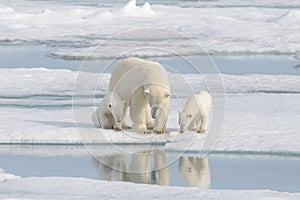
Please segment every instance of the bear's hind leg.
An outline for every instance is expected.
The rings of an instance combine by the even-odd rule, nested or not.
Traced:
[[[196,132],[201,133],[205,133],[207,130],[209,116],[208,113],[201,113],[200,116],[201,122],[199,128],[200,129]]]
[[[166,129],[166,125],[169,111],[169,103],[166,104],[159,109],[159,112],[157,118],[155,119],[155,123],[154,132],[159,134],[164,133],[165,133]]]

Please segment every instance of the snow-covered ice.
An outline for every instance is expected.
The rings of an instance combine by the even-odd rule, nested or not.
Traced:
[[[177,121],[178,99],[184,103],[185,99],[189,94],[177,78],[170,73],[171,88],[179,94],[179,99],[171,98],[171,109],[167,125],[170,134],[164,135],[142,135],[131,132],[122,133],[111,130],[104,131],[93,127],[90,117],[97,103],[106,92],[108,81],[111,74],[103,74],[101,89],[92,84],[96,83],[100,75],[96,73],[84,73],[84,85],[80,86],[72,109],[72,96],[74,84],[78,73],[67,70],[52,70],[40,68],[31,69],[0,69],[1,84],[0,89],[0,120],[5,123],[0,123],[0,143],[8,144],[13,143],[73,144],[88,143],[158,143],[162,144],[168,142],[165,149],[172,150],[186,150],[193,140],[194,143],[189,150],[198,150],[203,143],[206,136],[189,133],[181,135],[177,133],[178,125]],[[300,153],[299,143],[300,117],[300,80],[298,76],[286,75],[225,75],[221,75],[226,93],[226,114],[221,135],[214,149],[218,151],[263,151],[267,152]],[[186,74],[181,77],[189,82],[195,91],[206,88],[205,79],[214,80],[215,74],[203,74],[201,78],[194,74]],[[74,120],[73,112],[84,116],[84,121]],[[94,88],[97,88],[96,95],[96,99],[92,96]]]
[[[87,96],[96,89],[95,95],[104,95],[107,91],[110,74],[106,73],[102,74],[98,73],[79,72],[62,69],[28,68],[17,68],[13,69],[5,68],[0,68],[0,78],[1,82],[0,89],[1,102],[5,100],[7,104],[11,101],[9,100],[16,101],[16,99],[23,100],[30,97],[58,97],[65,98],[72,97],[74,88],[74,84],[78,76],[79,75],[84,77],[83,84],[75,85],[81,88],[76,88],[76,92],[81,96]],[[207,81],[211,81],[212,83],[220,78],[222,79],[226,93],[300,93],[300,80],[298,76],[290,75],[275,75],[255,74],[243,75],[211,74],[202,74],[200,79],[198,74],[186,74],[182,75],[176,74],[170,72],[169,75],[172,89],[177,91],[184,92],[186,89],[183,81],[187,81],[195,91],[207,88],[206,87]],[[221,89],[221,86],[217,86],[214,88]],[[99,79],[102,83],[97,83]],[[65,104],[62,100],[62,105]],[[217,92],[223,92],[221,90]]]
[[[6,181],[12,180],[14,179],[18,179],[21,177],[17,176],[10,174],[4,173],[4,170],[0,168],[0,183]]]
[[[240,200],[241,198],[246,200],[255,199],[263,200],[270,199],[278,199],[295,200],[300,198],[300,193],[295,193],[279,192],[267,190],[216,190],[192,188],[161,186],[141,184],[137,184],[122,182],[111,182],[94,180],[83,178],[59,177],[29,177],[5,182],[0,184],[0,198],[3,199],[70,199],[125,199],[177,199],[207,199],[216,200],[225,199]]]
[[[177,111],[190,93],[187,89],[187,84],[194,91],[211,89],[214,94],[226,94],[226,107],[214,107],[213,110],[225,109],[226,115],[217,124],[223,128],[213,150],[217,152],[245,152],[282,155],[300,155],[300,81],[299,76],[285,75],[264,75],[260,74],[244,75],[206,74],[186,74],[180,75],[169,72],[171,87],[174,92],[171,99],[171,109],[167,125],[168,134],[159,135],[155,134],[143,135],[129,131],[121,132],[98,129],[93,126],[90,117],[97,104],[107,91],[110,73],[101,74],[86,72],[78,72],[62,69],[24,68],[12,69],[0,68],[0,140],[1,146],[0,155],[5,155],[80,156],[90,153],[95,156],[113,155],[122,152],[144,152],[148,145],[150,150],[164,150],[170,154],[187,151],[191,153],[199,151],[208,137],[206,134],[201,135],[191,132],[178,134]],[[204,55],[208,53],[218,55],[285,54],[300,60],[299,46],[300,40],[300,2],[293,0],[270,0],[167,1],[154,0],[140,3],[135,0],[119,0],[113,3],[106,1],[38,1],[24,0],[12,1],[0,0],[0,44],[5,45],[45,45],[54,46],[49,55],[56,58],[75,59],[97,59],[134,56],[145,57],[162,57],[176,55]],[[142,199],[247,199],[300,199],[300,193],[277,192],[268,190],[219,190],[134,184],[123,182],[111,182],[69,177],[33,177],[23,178],[6,172],[0,168],[0,199]],[[136,144],[115,148],[111,146],[115,144]],[[30,144],[56,144],[55,148],[44,145],[27,145]],[[83,143],[88,145],[69,145]],[[83,84],[78,84],[78,77]]]
[[[153,47],[163,49],[171,49],[182,55],[202,54],[207,51],[213,54],[255,54],[259,53],[268,54],[286,54],[293,55],[299,48],[300,39],[299,34],[300,11],[294,8],[299,7],[299,3],[291,0],[282,2],[277,0],[267,1],[255,1],[247,2],[238,0],[234,1],[227,1],[175,2],[168,6],[158,2],[151,5],[147,2],[142,5],[136,5],[135,0],[121,2],[114,4],[105,3],[95,6],[86,4],[70,3],[55,1],[28,1],[24,0],[16,2],[1,0],[0,5],[0,41],[9,44],[55,44],[66,47],[53,52],[52,56],[67,58],[83,58],[90,53],[94,46],[100,44],[100,48],[90,55],[95,58],[104,58],[120,56],[120,52],[146,47]],[[132,55],[146,56],[166,56],[174,53],[166,51],[134,51]],[[142,28],[152,27],[157,29],[136,30],[137,27]],[[190,38],[199,43],[200,47],[188,38]]]
[[[299,112],[300,106],[298,102],[300,99],[300,94],[266,94],[226,94],[226,115],[222,133],[214,149],[216,151],[244,151],[253,152],[257,151],[264,152],[280,152],[284,154],[290,152],[294,152],[299,153],[300,149],[297,144],[300,140],[299,134],[300,126],[298,122],[300,118]],[[174,151],[185,150],[185,143],[166,143],[166,149]],[[197,151],[203,142],[203,138],[199,137],[190,148],[191,150]]]
[[[29,156],[33,155],[36,156],[85,156],[89,155],[84,145],[35,145],[37,144],[32,145],[24,144],[26,145],[18,144],[20,145],[12,144],[4,144],[6,145],[1,145],[0,151],[0,155],[2,156],[13,155],[13,156],[20,155],[24,155]],[[112,152],[112,148],[108,145],[107,152],[109,147],[111,152]],[[106,149],[104,145],[102,145],[102,149]],[[147,145],[142,145],[145,146]]]

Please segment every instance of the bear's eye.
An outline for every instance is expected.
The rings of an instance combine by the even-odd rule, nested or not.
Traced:
[[[190,114],[189,113],[187,117],[191,118],[193,116]]]
[[[111,108],[112,106],[111,102],[110,104],[109,102],[108,107]]]

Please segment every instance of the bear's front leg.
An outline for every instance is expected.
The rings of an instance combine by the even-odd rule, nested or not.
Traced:
[[[146,125],[147,129],[152,130],[154,129],[154,125],[151,120],[151,117],[150,110],[148,107],[145,111],[146,115]]]
[[[168,116],[169,110],[169,105],[170,104],[166,105],[160,108],[157,118],[155,119],[155,123],[154,132],[158,134],[165,133],[166,128],[165,128]]]
[[[164,122],[159,121],[161,120],[155,119],[155,122],[154,133],[161,134],[165,132],[165,126]]]
[[[154,129],[154,133],[158,134],[162,134],[165,133],[166,129],[165,124],[164,127],[160,129]]]
[[[133,129],[134,130],[139,133],[141,133],[148,134],[152,132],[146,128],[146,126],[135,124],[137,123],[133,123],[132,127]]]
[[[209,115],[206,113],[202,113],[200,116],[201,122],[200,126],[197,132],[200,133],[205,133],[207,130]]]
[[[126,120],[126,116],[128,105],[126,102],[123,108],[122,119],[122,129],[130,129],[131,127],[127,125]]]
[[[132,127],[136,132],[148,134],[149,133],[151,133],[151,131],[147,129],[146,124],[146,111],[147,105],[146,103],[142,101],[138,101],[138,100],[132,97],[133,98],[130,102],[130,115],[133,123]]]

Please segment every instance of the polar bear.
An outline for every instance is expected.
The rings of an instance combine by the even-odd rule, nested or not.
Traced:
[[[117,92],[126,103],[123,112],[123,127],[127,126],[125,122],[126,111],[128,106],[130,107],[130,116],[133,123],[132,127],[136,132],[150,133],[150,129],[154,128],[154,132],[159,133],[163,133],[165,130],[165,126],[169,112],[170,96],[171,95],[168,76],[166,70],[159,63],[145,60],[133,57],[120,61],[113,70],[109,85],[109,90],[111,91]],[[150,108],[152,118],[155,119],[154,126],[151,121],[150,112]]]
[[[178,122],[180,126],[180,132],[182,133],[186,131],[187,129],[190,130],[197,130],[198,133],[203,133],[207,131],[208,122],[209,118],[209,114],[211,107],[211,96],[208,92],[204,91],[202,91],[190,97],[189,98],[186,103],[184,107],[182,112],[178,112],[179,114],[179,118]]]
[[[100,102],[99,106],[92,116],[92,120],[95,126],[99,128],[110,129],[121,130],[122,124],[122,115],[124,104],[124,103],[120,97],[117,93],[110,92],[109,94],[105,95],[101,102]]]

